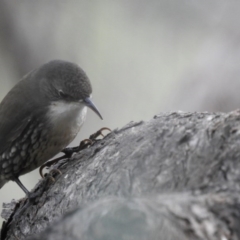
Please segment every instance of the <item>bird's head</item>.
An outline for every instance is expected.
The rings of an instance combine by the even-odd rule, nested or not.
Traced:
[[[100,113],[94,104],[91,99],[92,89],[91,84],[87,76],[83,70],[77,65],[73,63],[59,60],[54,60],[44,65],[34,73],[38,76],[34,79],[40,79],[39,86],[42,98],[46,99],[50,103],[59,103],[57,102],[76,104],[87,106],[91,109],[102,119],[102,117]]]

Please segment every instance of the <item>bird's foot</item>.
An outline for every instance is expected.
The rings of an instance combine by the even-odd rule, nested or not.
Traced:
[[[104,127],[102,128],[96,132],[94,134],[90,135],[89,139],[85,139],[80,142],[79,146],[70,148],[66,148],[61,151],[64,153],[68,156],[71,157],[73,153],[79,152],[80,151],[92,145],[97,141],[100,139],[96,139],[100,136],[104,137],[104,134],[102,132],[105,130],[112,131],[109,128],[105,127]]]
[[[100,136],[104,137],[103,133],[101,133],[105,130],[111,131],[109,128],[105,127],[103,128],[102,128],[95,133],[91,135],[90,135],[89,139],[85,139],[80,142],[79,146],[73,147],[69,147],[62,150],[62,151],[65,155],[62,156],[58,158],[48,161],[41,166],[39,170],[39,172],[42,178],[44,177],[43,170],[45,168],[49,168],[53,165],[57,163],[61,160],[64,159],[69,158],[74,154],[72,153],[76,153],[82,150],[87,148],[92,145],[97,141],[100,139],[96,139]],[[60,170],[59,169],[55,169],[58,170],[60,173]]]
[[[47,175],[43,174],[43,170],[44,168],[48,169],[53,165],[59,162],[60,160],[68,158],[68,155],[66,154],[63,156],[59,157],[52,160],[50,160],[46,162],[39,168],[39,172],[42,178],[47,177],[45,176]],[[57,170],[56,171],[58,170],[61,174],[61,171],[58,169],[52,169],[53,171]]]
[[[111,131],[112,130],[106,127],[104,127],[102,128],[95,133],[91,135],[90,135],[89,139],[93,141],[94,142],[98,140],[96,139],[100,136],[104,137],[106,136],[102,133],[104,130],[108,130],[110,133]]]

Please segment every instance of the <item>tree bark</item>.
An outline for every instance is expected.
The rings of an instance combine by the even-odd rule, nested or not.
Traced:
[[[53,167],[60,169],[62,174],[55,177],[55,182],[44,179],[36,186],[35,190],[45,187],[44,193],[38,198],[34,204],[29,204],[24,210],[23,201],[20,205],[23,209],[19,215],[19,208],[10,218],[15,220],[5,228],[2,235],[2,239],[38,239],[57,240],[66,239],[101,240],[119,239],[181,240],[206,239],[210,240],[221,239],[240,239],[240,160],[240,111],[235,111],[227,114],[221,113],[187,113],[175,112],[156,116],[148,122],[132,122],[119,130],[115,130],[89,148],[83,150],[75,155],[60,167],[60,162]],[[11,204],[4,211],[2,215],[7,217],[11,211]]]

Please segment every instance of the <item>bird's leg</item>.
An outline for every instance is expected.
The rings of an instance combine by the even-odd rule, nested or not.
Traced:
[[[40,191],[33,192],[29,192],[28,190],[22,183],[19,179],[20,178],[16,177],[12,180],[15,181],[18,185],[24,192],[27,196],[27,197],[29,200],[29,202],[34,202],[37,197],[41,196],[44,190],[45,190],[45,187],[46,183],[43,188],[42,186],[39,190]]]
[[[20,178],[16,177],[12,180],[15,181],[18,185],[24,192],[29,198],[30,194],[30,193],[27,189],[22,183],[19,179]]]
[[[80,151],[90,146],[95,142],[96,142],[98,137],[101,136],[105,137],[104,136],[102,132],[102,131],[107,130],[111,132],[111,131],[109,128],[106,127],[102,128],[95,133],[91,135],[90,135],[89,139],[85,139],[80,142],[79,146],[66,148],[61,151],[62,152],[66,155],[64,155],[58,158],[48,161],[41,166],[39,170],[39,172],[42,178],[44,177],[43,170],[45,167],[48,168],[52,166],[54,164],[58,162],[63,159],[69,158],[73,155],[72,154]],[[61,173],[60,169],[59,172]]]

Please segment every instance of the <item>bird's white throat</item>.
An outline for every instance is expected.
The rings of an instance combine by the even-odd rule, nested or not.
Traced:
[[[53,124],[54,128],[57,128],[60,133],[64,129],[70,133],[68,134],[71,134],[76,135],[80,129],[86,118],[87,108],[84,104],[75,102],[55,101],[57,102],[52,102],[48,110],[48,115],[49,121]]]

